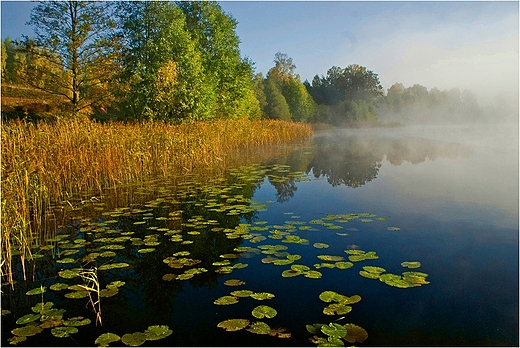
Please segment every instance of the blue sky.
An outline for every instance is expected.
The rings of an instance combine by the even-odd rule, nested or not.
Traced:
[[[292,58],[302,79],[311,81],[314,75],[324,75],[331,66],[345,67],[354,63],[362,65],[378,74],[383,87],[387,89],[396,81],[408,86],[418,83],[430,88],[449,89],[455,87],[474,90],[482,104],[492,104],[497,93],[510,94],[512,98],[518,97],[519,51],[519,2],[422,2],[367,1],[363,2],[337,1],[227,1],[219,2],[224,11],[233,16],[238,22],[237,33],[241,41],[241,52],[255,63],[256,72],[266,73],[273,65],[274,54],[279,51],[286,53]],[[21,34],[31,35],[33,30],[23,24],[29,19],[30,9],[34,6],[34,2],[14,2],[2,1],[2,37],[18,38]]]

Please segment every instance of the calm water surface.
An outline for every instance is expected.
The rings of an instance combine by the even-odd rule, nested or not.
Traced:
[[[117,209],[98,203],[62,229],[69,237],[48,242],[54,247],[35,252],[43,256],[35,263],[33,280],[19,283],[15,292],[3,286],[2,308],[12,312],[2,317],[2,345],[8,345],[17,319],[32,312],[31,307],[42,301],[54,303],[54,307],[66,309],[63,319],[79,316],[91,319],[91,324],[78,327],[78,332],[66,338],[53,337],[50,327],[20,343],[29,346],[91,346],[102,333],[124,334],[145,331],[150,325],[167,325],[174,333],[160,340],[144,342],[143,346],[313,346],[306,324],[352,323],[365,329],[369,337],[358,346],[519,346],[518,236],[518,126],[462,126],[450,127],[407,127],[399,129],[339,130],[316,133],[312,144],[299,147],[266,163],[234,169],[224,177],[202,180],[188,177],[154,180],[124,190],[125,204]],[[126,262],[127,267],[97,271],[102,288],[114,280],[125,282],[114,296],[101,298],[102,326],[97,325],[87,298],[71,299],[64,296],[72,290],[50,290],[52,283],[81,284],[81,278],[64,279],[58,275],[61,270],[107,265]],[[428,285],[401,288],[359,275],[364,266],[377,266],[397,275],[410,271],[426,272]],[[230,332],[216,326],[229,318],[263,322],[291,337],[254,334],[245,330]],[[322,312],[328,304],[318,297],[325,290],[348,296],[362,296],[345,315],[327,315]],[[324,255],[350,259],[346,250],[374,251],[378,258],[352,262],[352,268],[326,267],[337,262],[320,259]],[[237,296],[237,304],[215,305],[214,301],[237,290],[272,293],[275,297],[265,300]],[[317,280],[304,274],[283,278],[283,272],[301,264],[322,274]],[[268,305],[278,311],[274,318],[256,319],[251,310],[260,305]],[[48,288],[43,295],[25,296],[27,291],[42,285]],[[406,261],[420,261],[420,268],[408,269],[400,264]],[[269,257],[293,261],[275,265]],[[229,287],[227,280],[241,280],[244,284]],[[95,255],[109,250],[114,254]],[[110,346],[125,345],[119,341]]]

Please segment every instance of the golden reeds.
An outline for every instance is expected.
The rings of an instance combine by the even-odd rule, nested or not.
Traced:
[[[91,194],[95,189],[101,196],[104,189],[128,183],[150,175],[167,173],[180,170],[192,171],[198,168],[206,168],[225,161],[226,154],[235,149],[263,145],[283,143],[308,137],[312,132],[310,125],[271,120],[250,121],[246,119],[199,122],[178,125],[162,122],[128,123],[116,122],[100,123],[87,119],[59,120],[52,124],[42,122],[35,124],[16,121],[2,124],[1,133],[1,185],[1,261],[2,274],[8,275],[8,280],[12,281],[11,265],[13,253],[20,254],[23,267],[25,259],[31,256],[30,245],[38,242],[46,228],[46,214],[51,212],[51,202],[63,201],[70,202],[73,198]]]

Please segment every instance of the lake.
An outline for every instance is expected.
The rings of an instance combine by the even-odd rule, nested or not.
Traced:
[[[167,178],[154,178],[113,192],[102,200],[85,200],[76,206],[74,218],[65,220],[55,236],[34,251],[37,260],[29,265],[27,282],[19,275],[15,289],[2,285],[2,345],[8,345],[14,329],[21,346],[94,346],[101,334],[112,333],[124,339],[110,346],[136,345],[151,346],[314,346],[318,345],[403,346],[518,346],[519,304],[518,125],[497,125],[415,126],[392,129],[340,129],[316,132],[311,142],[284,147],[259,163],[246,163],[221,174],[204,177],[188,174],[173,174]],[[82,288],[89,273],[80,273],[95,268],[101,291],[97,308],[103,325],[98,324],[88,296],[97,301],[97,293]]]

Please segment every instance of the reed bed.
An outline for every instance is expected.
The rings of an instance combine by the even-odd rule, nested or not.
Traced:
[[[100,123],[87,119],[59,120],[53,123],[28,123],[17,121],[2,124],[1,129],[1,228],[1,272],[12,283],[13,256],[19,254],[23,269],[26,260],[31,258],[31,246],[40,243],[46,227],[46,216],[52,214],[51,203],[60,201],[71,202],[76,198],[95,192],[103,196],[103,190],[127,184],[152,175],[164,175],[178,171],[191,172],[200,168],[210,168],[226,161],[226,155],[233,150],[265,145],[285,143],[306,138],[313,134],[310,125],[272,120],[261,120],[253,121],[245,119],[198,122],[176,125],[165,122],[128,123],[116,122]]]

